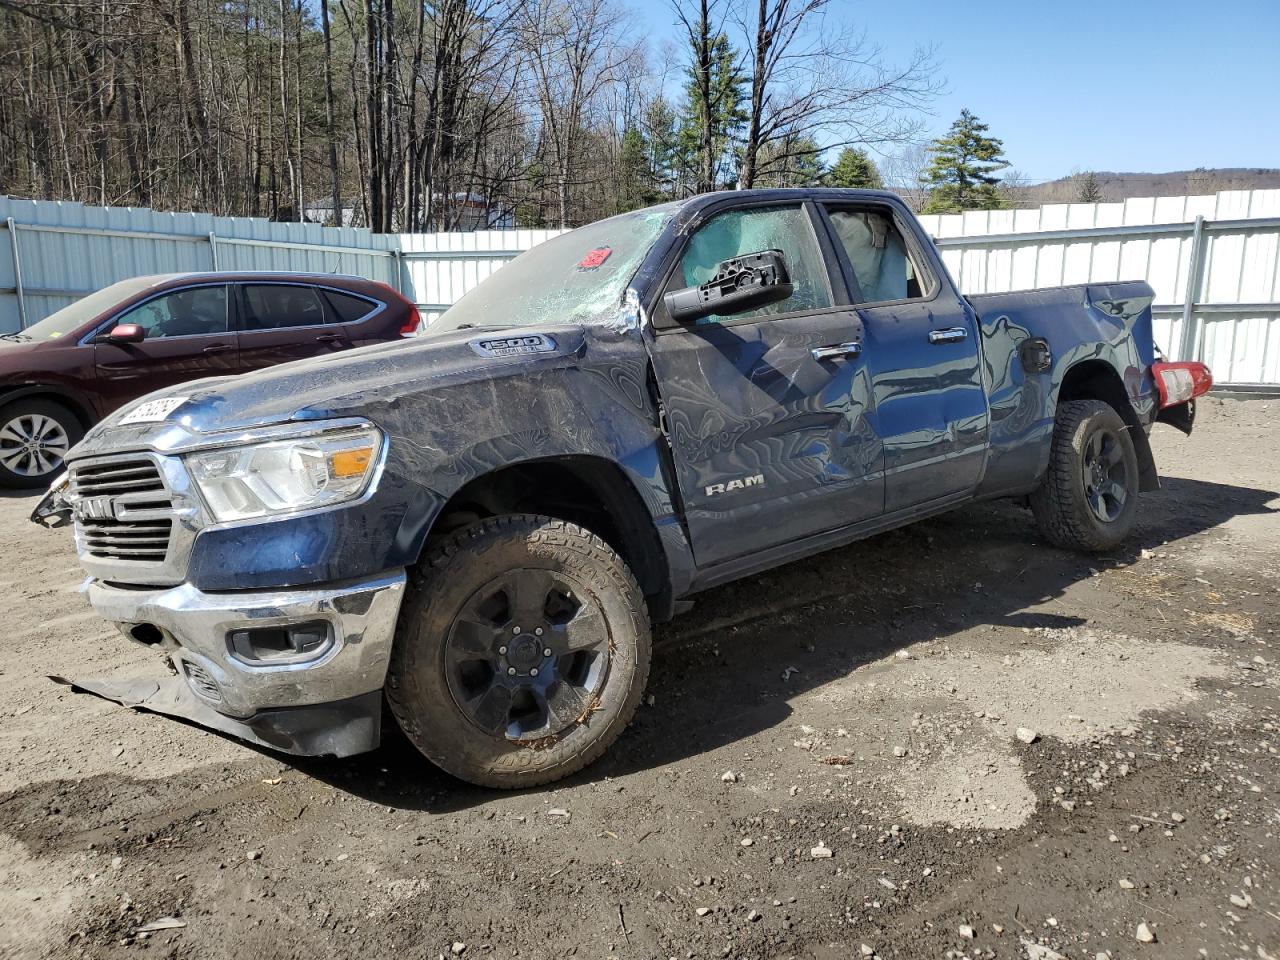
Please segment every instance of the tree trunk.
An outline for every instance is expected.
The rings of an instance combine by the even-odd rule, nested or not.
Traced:
[[[321,19],[322,23],[326,120],[326,128],[328,143],[328,158],[331,186],[332,218],[335,226],[342,226],[341,185],[338,160],[338,138],[335,113],[335,103],[332,66],[331,26],[328,0],[320,0]]]
[[[279,25],[279,41],[277,51],[277,68],[279,87],[281,142],[287,177],[290,205],[294,207],[290,220],[296,221],[300,219],[301,209],[296,205],[297,187],[297,177],[291,148],[290,127],[288,120],[289,108],[287,62],[287,34],[288,4],[287,0],[279,0],[278,8],[280,20]]]
[[[752,79],[750,115],[747,134],[743,149],[743,158],[738,185],[740,189],[751,189],[755,183],[760,145],[760,130],[766,79],[767,62],[770,52],[771,41],[766,19],[769,0],[758,0],[758,16]]]
[[[697,193],[709,192],[715,189],[716,152],[713,126],[714,110],[712,95],[712,44],[709,0],[701,0],[701,17],[696,52],[696,84],[699,101],[698,107],[701,121],[701,165],[697,187]]]

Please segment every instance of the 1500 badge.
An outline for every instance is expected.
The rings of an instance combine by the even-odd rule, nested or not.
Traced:
[[[538,353],[553,352],[556,348],[555,341],[549,336],[541,334],[481,339],[468,342],[472,349],[483,357],[495,358]]]

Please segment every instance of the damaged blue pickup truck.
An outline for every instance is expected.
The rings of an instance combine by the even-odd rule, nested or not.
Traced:
[[[593,223],[533,248],[470,292],[419,338],[171,388],[124,408],[94,427],[68,457],[68,473],[36,513],[72,517],[90,603],[128,637],[162,651],[172,675],[134,681],[76,680],[76,686],[144,710],[175,715],[287,753],[349,755],[377,747],[385,708],[426,758],[465,781],[514,788],[560,779],[599,757],[627,725],[642,697],[650,665],[650,622],[671,618],[698,591],[984,498],[1026,497],[1042,536],[1060,546],[1094,551],[1115,548],[1134,526],[1138,495],[1159,485],[1147,434],[1158,418],[1190,432],[1195,398],[1212,384],[1204,365],[1160,362],[1152,340],[1151,288],[1138,281],[961,297],[929,238],[897,196],[879,192],[813,189],[710,194]]]

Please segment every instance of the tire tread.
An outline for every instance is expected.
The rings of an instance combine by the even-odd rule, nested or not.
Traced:
[[[1060,404],[1055,419],[1048,468],[1041,484],[1030,496],[1030,503],[1038,527],[1043,535],[1056,546],[1088,552],[1102,552],[1116,547],[1116,538],[1104,534],[1077,493],[1076,486],[1079,482],[1080,463],[1073,442],[1083,424],[1091,418],[1108,413],[1119,419],[1119,414],[1107,403],[1097,400],[1076,400]],[[1136,497],[1136,488],[1130,494]]]
[[[636,579],[625,562],[600,536],[578,525],[563,520],[534,514],[507,514],[481,520],[441,540],[409,573],[409,582],[396,630],[384,694],[393,716],[411,741],[418,745],[416,718],[407,694],[417,646],[409,635],[412,620],[402,612],[415,606],[410,600],[430,589],[436,577],[462,553],[481,553],[502,538],[524,534],[537,542],[572,550],[600,570],[618,574],[620,581],[617,586],[636,601],[631,605],[641,637],[648,638],[651,628],[647,604]],[[610,721],[611,730],[597,739],[587,750],[554,764],[516,774],[492,775],[469,770],[464,774],[437,757],[428,757],[437,765],[475,784],[502,789],[516,789],[538,786],[565,778],[598,760],[635,715],[647,684],[650,662],[648,644],[640,644],[632,688],[620,711]]]

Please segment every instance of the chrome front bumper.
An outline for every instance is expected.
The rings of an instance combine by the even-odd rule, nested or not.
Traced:
[[[246,720],[265,711],[324,705],[378,693],[384,684],[406,580],[404,570],[395,570],[365,580],[298,589],[206,594],[187,584],[157,589],[126,588],[90,580],[87,596],[95,610],[129,637],[167,652],[193,701],[229,718]],[[283,661],[247,661],[233,650],[230,637],[237,629],[327,623],[329,639],[312,654],[300,654]]]

